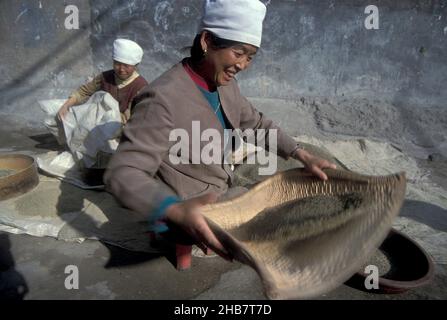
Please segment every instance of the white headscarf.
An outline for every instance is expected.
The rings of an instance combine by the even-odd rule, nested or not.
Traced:
[[[123,63],[131,65],[135,65],[140,63],[142,59],[143,55],[143,50],[136,42],[126,39],[116,39],[113,44],[113,60]]]
[[[262,34],[262,26],[266,13],[266,6],[258,0],[205,0],[204,11],[200,31],[207,30],[215,34],[220,38],[250,44],[260,48]]]

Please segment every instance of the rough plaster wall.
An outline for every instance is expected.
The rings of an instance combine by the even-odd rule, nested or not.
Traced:
[[[117,37],[127,38],[137,42],[145,49],[144,58],[139,67],[142,74],[150,81],[154,79],[181,59],[188,54],[188,50],[181,50],[191,44],[193,38],[197,31],[202,10],[200,1],[183,0],[169,1],[162,1],[134,0],[132,1],[91,1],[92,11],[92,20],[96,22],[92,31],[91,44],[94,55],[95,66],[98,70],[110,68],[111,62],[110,56],[112,49],[113,40]],[[99,22],[96,17],[102,14],[103,18]],[[118,26],[115,21],[121,21]]]
[[[251,97],[297,100],[304,96],[328,97],[332,99],[356,97],[384,100],[394,104],[416,107],[446,107],[447,92],[444,88],[447,78],[447,0],[430,1],[414,0],[393,1],[389,0],[375,1],[351,0],[329,1],[302,1],[270,0],[265,2],[268,6],[262,47],[251,69],[240,75],[240,85],[244,94]],[[48,0],[2,0],[0,4],[0,73],[0,113],[19,126],[39,126],[42,115],[36,104],[37,99],[64,98],[74,89],[96,73],[111,67],[111,47],[115,37],[125,37],[139,42],[145,50],[144,60],[140,66],[141,73],[151,81],[188,53],[181,48],[191,44],[199,22],[202,0],[168,0],[164,1],[142,0],[125,1],[121,0],[72,0],[68,1]],[[63,8],[71,3],[80,9],[80,30],[66,30],[63,25],[66,15]],[[366,30],[364,26],[365,7],[371,4],[379,6],[380,30]]]
[[[68,92],[66,88],[78,86],[81,79],[90,72],[92,65],[92,56],[89,40],[90,34],[86,26],[90,26],[90,9],[87,1],[69,1],[80,8],[80,25],[83,27],[78,30],[65,30],[64,25],[65,15],[64,11],[66,4],[62,1],[0,1],[0,54],[2,58],[0,64],[1,77],[0,78],[0,111],[5,114],[13,114],[17,116],[12,119],[25,126],[30,125],[38,125],[41,115],[36,103],[37,99],[60,97],[65,97]]]
[[[397,103],[401,102],[431,106],[445,103],[446,91],[442,90],[447,78],[447,2],[441,1],[275,1],[269,7],[271,13],[266,20],[262,54],[259,63],[245,77],[248,81],[242,85],[249,96],[256,96],[256,89],[260,88],[263,95],[277,98],[296,99],[298,95],[311,96],[347,96],[373,98],[380,98]],[[370,4],[378,5],[380,21],[379,30],[368,30],[364,27],[365,7]]]

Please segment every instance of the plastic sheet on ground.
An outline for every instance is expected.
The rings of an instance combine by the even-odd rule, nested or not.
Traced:
[[[36,157],[36,161],[39,168],[44,172],[49,175],[60,179],[61,180],[72,184],[83,189],[104,189],[104,185],[90,185],[85,182],[83,176],[82,171],[78,164],[75,161],[71,153],[67,151],[60,153],[54,151],[43,154]]]
[[[150,252],[157,251],[149,246],[146,222],[130,211],[120,207],[109,193],[95,190],[84,190],[52,178],[41,176],[41,182],[35,189],[24,195],[7,201],[0,202],[0,230],[15,233],[25,233],[37,236],[49,236],[68,241],[82,241],[86,239],[98,239],[130,250]],[[394,228],[402,231],[418,242],[434,259],[438,263],[447,264],[447,204],[446,191],[430,181],[425,171],[420,169],[415,160],[389,144],[365,139],[357,140],[320,140],[303,136],[297,138],[297,140],[325,148],[351,170],[365,174],[384,175],[405,170],[408,178],[406,200],[400,214],[394,224]]]
[[[104,92],[97,92],[89,99],[88,103],[71,108],[63,121],[63,133],[58,126],[56,116],[58,111],[64,100],[56,99],[39,101],[39,105],[46,114],[45,125],[52,134],[57,138],[60,143],[66,143],[70,151],[59,154],[53,152],[40,156],[37,161],[39,166],[43,171],[83,188],[97,188],[102,186],[90,186],[83,181],[81,172],[81,168],[104,168],[106,164],[104,160],[111,156],[116,150],[118,143],[117,139],[120,135],[122,126],[118,102],[108,93]]]
[[[147,231],[147,221],[143,221],[141,217],[130,211],[119,206],[110,193],[81,189],[71,184],[63,182],[57,179],[41,175],[39,185],[28,193],[15,198],[0,202],[0,230],[17,234],[27,234],[40,237],[47,236],[66,241],[77,242],[82,242],[86,239],[100,240],[129,250],[147,252],[156,252],[156,250],[150,247],[149,238]]]

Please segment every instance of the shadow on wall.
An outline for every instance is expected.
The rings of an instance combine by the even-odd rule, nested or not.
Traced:
[[[425,148],[432,149],[434,152],[444,154],[439,147],[441,141],[434,141],[433,135],[429,135],[434,131],[426,127],[430,125],[430,124],[424,121],[418,121],[419,117],[415,116],[416,113],[411,109],[415,107],[415,105],[411,103],[411,99],[414,95],[416,88],[424,88],[424,80],[420,78],[423,76],[422,70],[425,63],[422,47],[419,52],[420,54],[414,62],[413,69],[421,71],[415,73],[412,80],[408,86],[397,91],[393,99],[393,104],[399,107],[395,109],[400,113],[401,123],[405,124],[405,128],[408,132],[408,134],[412,139],[412,143],[418,146]],[[422,109],[425,106],[421,106]]]
[[[23,300],[25,296],[28,292],[28,287],[24,277],[15,269],[15,264],[14,259],[10,250],[11,244],[8,234],[4,233],[0,233],[0,300]]]
[[[80,26],[80,30],[73,30],[73,36],[68,38],[60,44],[53,50],[37,61],[30,67],[26,69],[15,77],[13,81],[0,89],[0,96],[6,97],[5,101],[5,105],[11,105],[18,99],[23,98],[23,96],[32,96],[35,91],[45,86],[46,82],[44,81],[31,81],[35,76],[35,74],[44,69],[50,61],[54,60],[56,56],[61,56],[65,52],[73,49],[71,45],[77,41],[90,34],[90,26]],[[57,74],[67,69],[70,69],[77,61],[82,60],[86,53],[82,51],[76,52],[67,62],[58,66],[58,67],[51,72]],[[92,21],[91,24],[100,23],[119,5],[115,4],[114,6],[110,6],[98,15],[95,21]],[[117,23],[114,29],[109,32],[114,33],[119,30],[119,24]],[[128,21],[120,21],[120,23],[125,23]],[[32,83],[24,86],[28,82]],[[21,90],[17,90],[17,88],[21,88]]]

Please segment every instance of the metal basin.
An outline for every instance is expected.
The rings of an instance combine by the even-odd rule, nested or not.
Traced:
[[[26,155],[14,154],[8,154],[6,155],[0,155],[0,201],[9,199],[25,193],[29,191],[39,184],[39,179],[36,162],[35,162],[34,158]]]
[[[375,257],[371,257],[365,265],[376,265],[379,269],[379,289],[365,289],[365,282],[367,275],[362,270],[353,276],[346,284],[366,292],[390,294],[399,293],[425,285],[433,278],[434,272],[434,264],[432,258],[414,241],[404,234],[396,230],[392,229],[387,237],[379,248]],[[380,272],[381,267],[386,269]],[[388,260],[383,263],[383,259]]]

